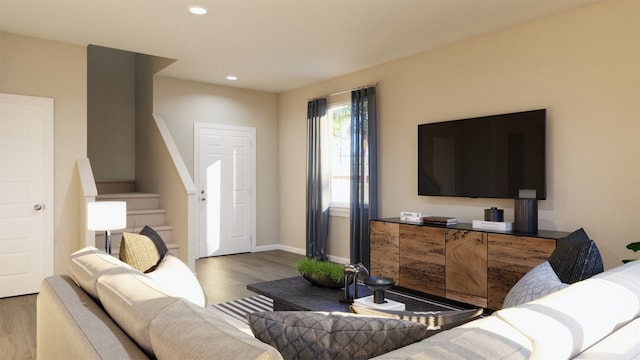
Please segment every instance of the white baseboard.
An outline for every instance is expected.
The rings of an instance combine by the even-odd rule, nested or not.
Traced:
[[[276,250],[280,250],[302,255],[306,255],[306,250],[304,249],[297,248],[284,245],[267,245],[265,246],[258,246],[253,249],[253,252],[259,252]],[[328,255],[329,260],[333,262],[344,264],[348,264],[351,259],[339,257],[331,255]]]

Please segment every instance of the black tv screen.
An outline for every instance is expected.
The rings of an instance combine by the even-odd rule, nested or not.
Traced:
[[[520,190],[529,190],[526,197],[534,197],[540,200],[546,199],[546,170],[545,159],[546,109],[424,124],[418,126],[418,195],[484,198],[520,198]]]

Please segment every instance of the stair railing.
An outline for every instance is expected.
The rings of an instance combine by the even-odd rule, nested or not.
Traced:
[[[145,134],[148,147],[152,147],[153,151],[137,148],[136,181],[138,191],[159,193],[161,200],[161,205],[166,211],[167,223],[172,226],[173,236],[173,241],[179,245],[179,257],[195,272],[196,244],[196,219],[197,193],[195,185],[163,118],[158,114],[153,114],[153,121],[158,132],[149,129]],[[163,144],[166,151],[159,151],[158,144]],[[144,172],[139,167],[139,162],[144,164]],[[159,135],[159,139],[155,136]]]
[[[95,246],[95,232],[87,229],[87,203],[94,202],[98,193],[89,158],[79,158],[76,162],[76,169],[78,177],[80,183],[78,201],[78,229],[79,239],[78,244],[79,248],[83,248],[87,246]]]

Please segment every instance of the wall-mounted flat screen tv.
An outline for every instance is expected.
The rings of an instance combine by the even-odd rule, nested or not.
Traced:
[[[535,190],[535,198],[541,200],[546,199],[546,157],[545,153],[546,117],[546,109],[424,124],[418,126],[418,195],[482,198],[518,198],[521,194],[520,190],[526,190],[529,198]]]

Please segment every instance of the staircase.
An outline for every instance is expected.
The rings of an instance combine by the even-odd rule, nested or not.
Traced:
[[[117,230],[111,231],[112,247],[112,255],[118,257],[123,232],[138,233],[146,224],[154,229],[164,241],[169,251],[175,255],[178,255],[179,245],[172,241],[172,227],[166,223],[165,214],[165,210],[160,208],[160,196],[156,194],[133,192],[102,193],[106,191],[114,191],[118,190],[111,185],[97,182],[98,194],[95,201],[126,201],[127,205],[127,228],[122,230]],[[95,246],[100,249],[104,249],[105,239],[105,231],[96,231],[96,235]],[[129,186],[123,190],[129,191],[133,188]]]

